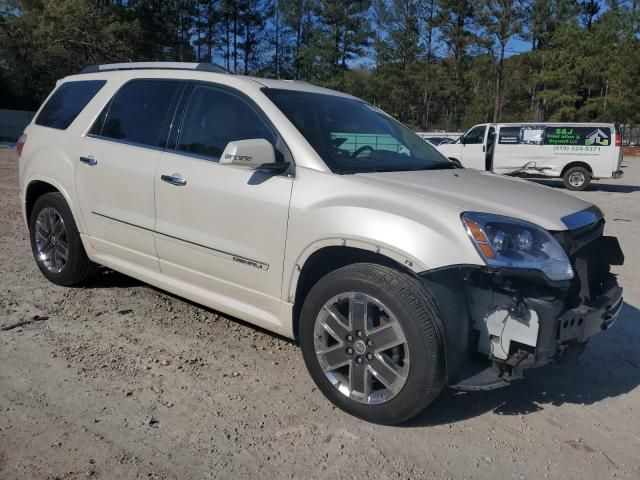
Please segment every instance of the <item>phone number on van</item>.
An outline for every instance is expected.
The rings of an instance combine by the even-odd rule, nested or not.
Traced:
[[[553,146],[554,153],[555,152],[600,152],[601,148],[600,146],[577,146]]]

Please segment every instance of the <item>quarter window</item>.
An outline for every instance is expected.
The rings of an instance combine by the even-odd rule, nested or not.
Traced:
[[[177,148],[180,151],[217,160],[219,159],[227,144],[232,141],[250,139],[265,139],[275,145],[275,136],[272,130],[248,102],[239,95],[224,89],[205,85],[195,85],[191,94],[185,112]]]
[[[35,122],[38,125],[64,130],[69,127],[74,120],[97,93],[107,82],[103,80],[92,80],[90,81],[74,81],[66,82],[58,87],[42,109]]]
[[[175,104],[184,84],[178,81],[148,80],[134,80],[122,87],[98,119],[90,133],[104,137],[138,144],[164,148],[166,139],[166,133]]]

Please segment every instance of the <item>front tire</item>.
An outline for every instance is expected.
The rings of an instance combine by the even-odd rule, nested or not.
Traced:
[[[88,259],[72,214],[62,194],[56,192],[45,194],[38,198],[32,210],[29,224],[31,247],[37,265],[44,276],[54,284],[65,286],[75,285],[83,282],[96,271],[97,266]]]
[[[563,182],[566,188],[573,191],[581,191],[586,189],[590,184],[592,177],[590,172],[585,168],[580,166],[576,166],[568,169],[565,173],[563,177]]]
[[[445,384],[445,369],[443,335],[439,313],[435,304],[421,282],[407,274],[394,269],[373,264],[353,264],[331,272],[317,282],[306,297],[301,311],[300,326],[300,342],[304,359],[311,376],[319,388],[331,402],[344,411],[368,421],[383,424],[394,424],[402,422],[418,414],[438,396]]]

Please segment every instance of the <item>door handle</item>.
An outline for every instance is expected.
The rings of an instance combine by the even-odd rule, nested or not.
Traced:
[[[83,163],[90,166],[94,166],[98,164],[97,159],[96,159],[92,157],[85,157],[81,156],[79,160]]]
[[[177,174],[169,175],[163,175],[165,174],[161,175],[161,180],[172,185],[179,186],[185,186],[187,182],[186,179],[182,178],[181,176]]]

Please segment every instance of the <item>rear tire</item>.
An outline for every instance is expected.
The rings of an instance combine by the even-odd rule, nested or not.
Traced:
[[[439,312],[429,293],[419,281],[408,274],[380,265],[363,263],[350,265],[331,272],[317,282],[306,297],[301,311],[300,326],[300,342],[305,363],[311,376],[318,387],[331,402],[344,411],[367,421],[382,424],[397,424],[415,416],[434,400],[443,389],[446,380],[443,334]]]
[[[72,214],[69,207],[62,194],[56,192],[45,194],[38,198],[32,210],[29,224],[31,247],[37,265],[44,276],[54,284],[65,286],[75,285],[83,282],[96,272],[98,266],[90,261],[86,254]]]
[[[563,182],[566,188],[573,191],[581,191],[586,189],[590,184],[592,177],[590,172],[585,168],[581,166],[576,166],[568,169],[565,173],[563,177]]]

